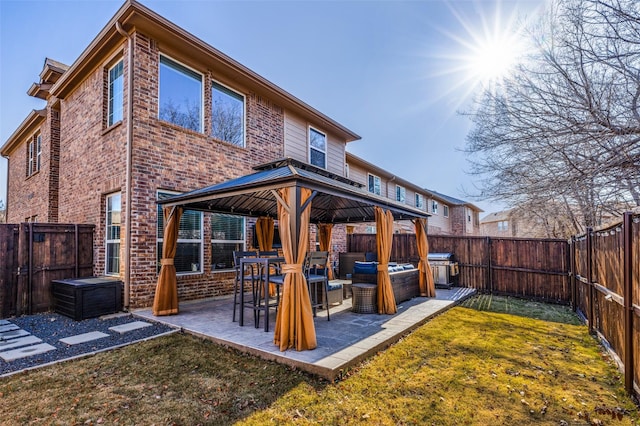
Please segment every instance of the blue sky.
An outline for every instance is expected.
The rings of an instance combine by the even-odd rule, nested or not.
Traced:
[[[497,33],[509,33],[516,19],[532,18],[540,11],[545,0],[433,0],[405,2],[399,1],[197,1],[141,0],[143,4],[362,136],[362,140],[350,143],[347,150],[418,185],[455,197],[470,200],[488,213],[503,208],[500,204],[472,200],[465,194],[474,192],[474,177],[467,174],[470,165],[461,151],[471,124],[457,112],[468,107],[471,94],[479,81],[470,75],[477,66],[469,60],[470,51]],[[43,108],[44,101],[27,96],[26,91],[38,78],[46,57],[71,65],[121,6],[123,1],[66,1],[0,0],[0,145],[4,143],[32,109]],[[6,201],[6,160],[0,157],[0,199]]]

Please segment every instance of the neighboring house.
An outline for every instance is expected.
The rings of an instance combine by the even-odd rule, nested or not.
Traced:
[[[0,223],[6,223],[6,211],[4,210],[0,210]]]
[[[439,235],[480,235],[479,214],[482,210],[470,203],[430,190],[421,187],[403,179],[353,154],[346,152],[346,176],[355,181],[364,184],[369,191],[418,208],[430,214],[428,221],[428,233]],[[375,233],[375,224],[366,223],[348,226],[347,233]],[[414,233],[413,223],[406,221],[400,221],[395,223],[394,233]]]
[[[482,236],[505,237],[513,237],[517,236],[516,218],[511,216],[512,210],[506,210],[501,212],[491,213],[482,218],[480,222],[481,232]]]
[[[150,306],[154,296],[162,244],[163,216],[156,203],[161,198],[218,183],[253,172],[253,166],[288,156],[344,176],[346,143],[359,139],[358,135],[137,2],[128,0],[70,67],[47,58],[38,82],[33,85],[27,94],[47,101],[43,109],[31,113],[5,143],[0,151],[9,160],[7,214],[8,223],[28,221],[95,224],[94,274],[118,276],[125,282],[124,308]],[[252,221],[244,217],[185,211],[181,222],[176,261],[179,297],[184,300],[230,293],[233,277],[231,251],[252,247]],[[345,251],[345,228],[335,227],[331,247],[336,251]]]

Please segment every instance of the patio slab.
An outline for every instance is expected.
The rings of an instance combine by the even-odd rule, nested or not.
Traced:
[[[268,360],[272,360],[333,380],[345,370],[356,365],[370,356],[396,342],[408,333],[426,322],[431,318],[447,310],[476,293],[474,289],[454,287],[450,289],[436,289],[436,298],[417,297],[399,304],[396,315],[360,314],[351,312],[351,299],[344,300],[342,304],[330,308],[331,321],[327,321],[326,312],[320,310],[314,320],[318,347],[310,351],[289,350],[282,352],[273,342],[273,330],[275,323],[275,312],[270,313],[270,328],[268,332],[264,332],[264,316],[260,321],[260,327],[255,329],[251,310],[246,309],[244,326],[240,327],[238,322],[232,322],[233,298],[228,296],[217,298],[180,303],[178,315],[155,317],[149,309],[136,310],[133,315],[180,328],[184,331]]]

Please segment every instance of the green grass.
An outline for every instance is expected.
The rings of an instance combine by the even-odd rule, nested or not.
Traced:
[[[176,334],[87,358],[57,365],[0,380],[0,420],[15,419],[15,424],[257,424],[426,424],[447,425],[470,424],[550,425],[571,424],[640,425],[638,409],[624,393],[619,373],[584,326],[459,307],[438,316],[395,345],[352,370],[340,382],[330,383],[274,363],[265,361],[186,335]],[[517,302],[505,302],[511,309]],[[499,304],[495,297],[490,305]]]

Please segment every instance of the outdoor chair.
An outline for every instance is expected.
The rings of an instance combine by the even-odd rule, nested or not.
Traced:
[[[327,309],[327,320],[330,321],[328,290],[329,285],[327,264],[328,258],[328,251],[316,251],[314,252],[309,252],[306,257],[303,269],[306,278],[314,317],[316,316],[316,311],[318,307]],[[322,295],[319,297],[319,292]]]
[[[235,322],[236,320],[236,307],[240,305],[240,301],[238,298],[238,294],[241,288],[240,281],[241,272],[240,267],[240,262],[242,258],[254,258],[258,256],[258,252],[254,251],[234,251],[233,256],[235,273],[234,288],[234,297],[233,316],[232,321]],[[245,282],[251,282],[253,288],[256,275],[252,266],[245,269],[245,274],[244,278]]]

